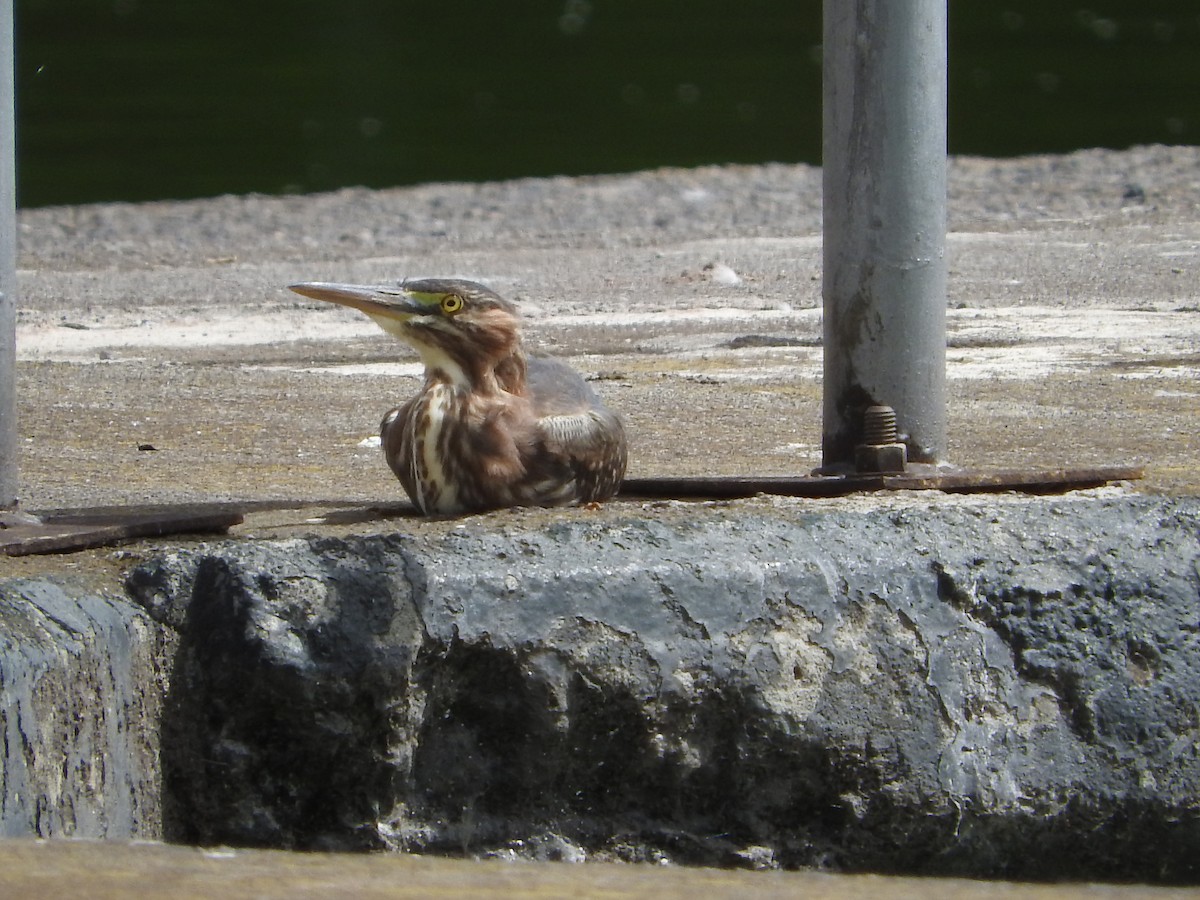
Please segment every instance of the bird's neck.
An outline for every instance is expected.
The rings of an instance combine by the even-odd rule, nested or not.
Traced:
[[[526,392],[527,359],[522,347],[517,346],[511,353],[497,360],[460,360],[438,347],[420,347],[419,351],[425,368],[426,382],[432,384],[444,384],[460,390],[479,395],[505,393],[523,396]]]
[[[527,358],[522,348],[518,347],[514,352],[499,362],[493,369],[494,376],[500,389],[515,395],[525,395],[527,391]]]

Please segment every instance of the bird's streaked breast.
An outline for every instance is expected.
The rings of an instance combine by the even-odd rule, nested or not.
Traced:
[[[420,504],[425,512],[450,512],[459,510],[459,501],[456,474],[447,470],[447,446],[457,419],[456,411],[459,404],[455,389],[447,385],[434,384],[424,393],[414,412],[421,417],[415,424],[416,434],[420,436],[413,443],[413,464],[417,473],[416,483],[421,494]]]

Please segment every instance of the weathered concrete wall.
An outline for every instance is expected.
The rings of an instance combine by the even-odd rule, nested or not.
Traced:
[[[545,857],[657,859],[751,865],[812,865],[899,872],[1200,881],[1200,501],[1118,497],[837,505],[796,502],[678,506],[655,518],[571,515],[545,527],[494,516],[467,520],[435,533],[224,542],[160,552],[128,573],[130,602],[31,579],[3,583],[4,833],[157,836],[183,841],[311,848],[387,848]]]
[[[166,554],[131,573],[130,592],[181,637],[163,729],[168,834],[175,839],[302,847],[389,847],[732,862],[746,860],[892,871],[1196,880],[1200,839],[1200,504],[1149,498],[1065,499],[829,510],[790,501],[774,508],[694,507],[694,514],[590,523],[579,516],[539,530],[465,522],[442,537],[381,536],[223,544]]]
[[[22,836],[108,838],[157,837],[161,832],[158,726],[165,692],[166,664],[173,652],[174,636],[123,597],[114,597],[51,580],[17,579],[0,582],[0,730],[4,748],[0,760],[0,836]]]

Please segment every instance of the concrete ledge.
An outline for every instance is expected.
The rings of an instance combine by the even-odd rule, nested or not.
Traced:
[[[1199,682],[1200,502],[1111,496],[1053,499],[972,498],[936,504],[819,508],[800,502],[681,507],[683,515],[589,521],[583,513],[535,530],[494,517],[463,521],[443,532],[224,543],[163,553],[130,572],[129,591],[180,639],[163,719],[164,829],[175,840],[326,849],[379,848],[563,858],[654,859],[1036,878],[1070,877],[1196,880]]]

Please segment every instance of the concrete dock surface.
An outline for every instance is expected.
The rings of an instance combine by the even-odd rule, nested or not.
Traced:
[[[628,175],[440,185],[291,197],[233,196],[186,202],[25,210],[20,217],[19,409],[23,506],[28,509],[209,501],[383,503],[405,499],[373,443],[382,414],[414,392],[420,370],[414,354],[356,312],[298,298],[284,287],[302,279],[384,284],[408,277],[447,275],[483,281],[523,306],[531,349],[568,358],[626,418],[631,440],[630,476],[805,474],[821,461],[821,185],[819,168],[777,165],[652,171]],[[1139,491],[1197,493],[1200,440],[1200,148],[1147,147],[1011,160],[954,159],[950,171],[948,366],[950,463],[966,467],[1137,465],[1146,469]]]

